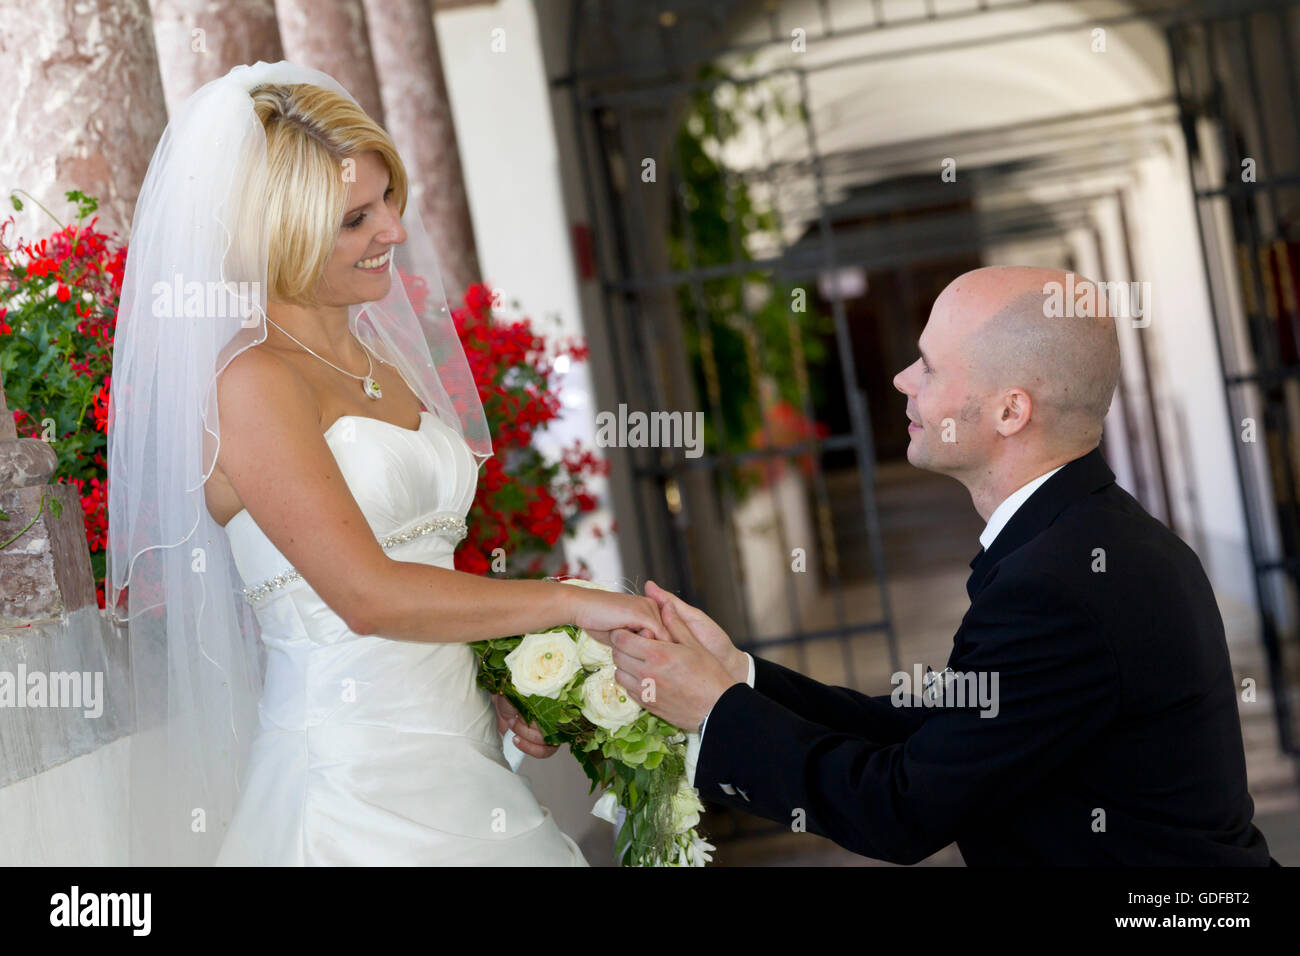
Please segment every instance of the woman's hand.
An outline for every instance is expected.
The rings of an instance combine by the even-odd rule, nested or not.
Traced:
[[[516,746],[525,753],[538,758],[546,758],[557,752],[560,747],[547,744],[539,727],[535,724],[527,724],[509,701],[501,695],[493,694],[492,699],[498,716],[498,732],[504,736],[507,731],[514,730]]]
[[[585,630],[602,643],[609,643],[609,633],[618,628],[648,632],[658,639],[667,639],[668,633],[662,621],[659,605],[648,597],[568,585],[565,590],[570,590],[568,619],[575,626]]]

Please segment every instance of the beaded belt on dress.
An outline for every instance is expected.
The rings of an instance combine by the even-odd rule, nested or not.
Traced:
[[[418,537],[430,534],[438,534],[450,540],[454,546],[467,536],[467,526],[463,517],[449,512],[436,515],[405,531],[380,539],[381,548],[387,550]],[[302,575],[295,569],[291,568],[257,584],[243,587],[243,595],[249,604],[259,603],[272,593],[299,579]]]

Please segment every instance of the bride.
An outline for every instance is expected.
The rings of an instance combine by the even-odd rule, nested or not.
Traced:
[[[476,662],[468,642],[571,624],[591,629],[642,628],[662,635],[658,608],[647,598],[539,581],[483,578],[453,570],[453,558],[490,441],[477,391],[445,303],[432,247],[408,202],[406,173],[389,136],[329,76],[288,63],[257,63],[203,86],[173,117],[152,160],[136,209],[115,342],[109,434],[109,604],[128,624],[137,728],[131,743],[132,862],[244,865],[585,865],[582,855],[504,759],[501,734],[517,715],[475,684]],[[536,731],[515,724],[524,751],[547,753]]]

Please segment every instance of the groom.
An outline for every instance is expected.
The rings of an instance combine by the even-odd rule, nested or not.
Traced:
[[[819,682],[740,651],[708,616],[649,583],[673,643],[619,630],[610,635],[620,680],[649,710],[682,727],[703,728],[693,781],[703,798],[821,834],[862,855],[900,864],[915,864],[955,840],[967,865],[1270,865],[1269,849],[1252,819],[1234,680],[1218,606],[1196,555],[1117,485],[1097,446],[1120,368],[1116,329],[1100,295],[1084,316],[1047,309],[1047,289],[1067,287],[1065,272],[1019,267],[981,269],[958,277],[937,299],[919,343],[921,358],[894,378],[907,400],[910,463],[962,481],[986,525],[967,585],[971,604],[954,638],[941,705],[926,707],[900,691],[873,697]],[[1071,276],[1075,292],[1095,285]]]

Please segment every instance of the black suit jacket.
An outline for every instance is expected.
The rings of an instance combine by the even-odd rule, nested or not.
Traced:
[[[981,716],[981,706],[895,707],[901,693],[873,697],[821,683],[756,657],[755,688],[736,683],[719,698],[708,719],[694,781],[704,799],[805,828],[865,856],[906,865],[920,861],[955,840],[967,865],[1270,865],[1269,847],[1252,820],[1235,684],[1218,607],[1197,556],[1117,485],[1098,448],[1061,468],[1024,502],[985,552],[977,555],[967,587],[971,598],[947,664],[955,673],[997,675],[997,716]]]

